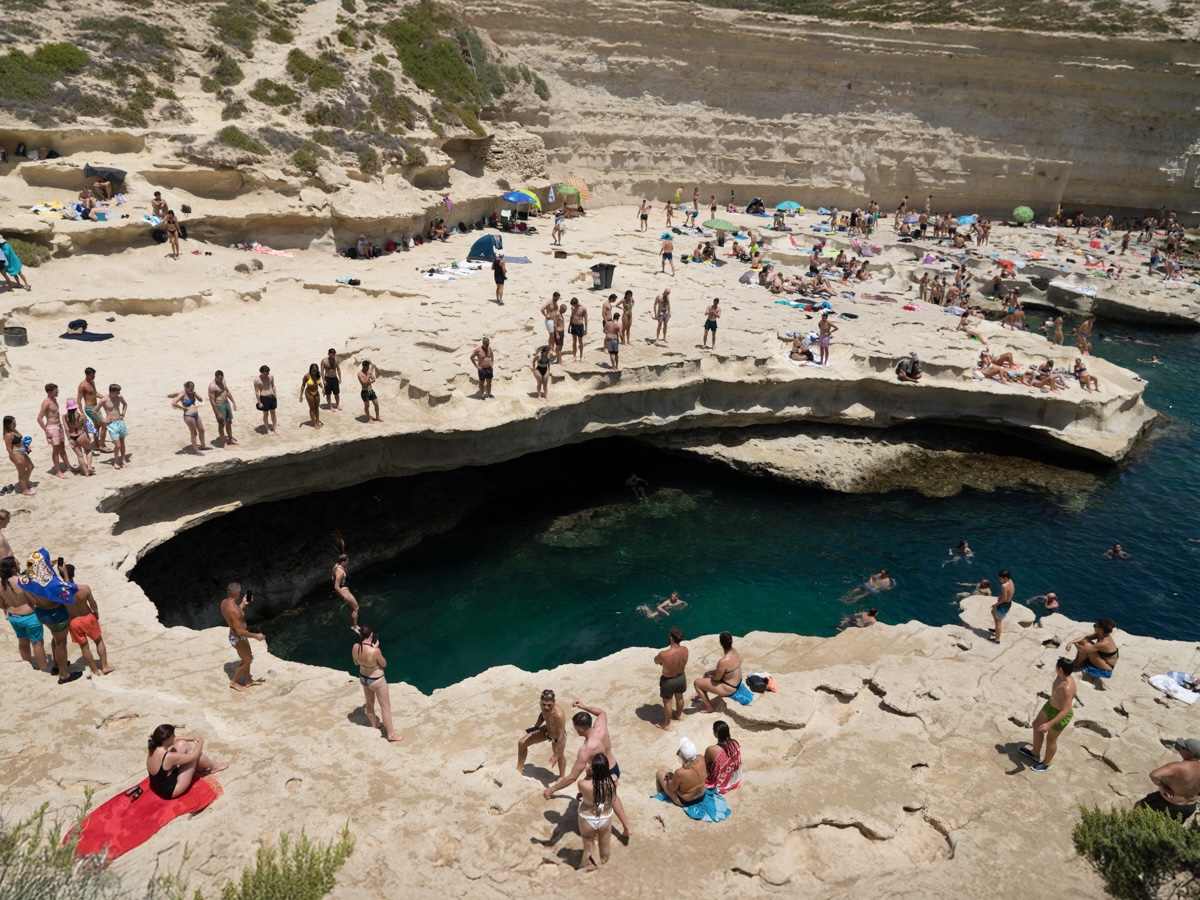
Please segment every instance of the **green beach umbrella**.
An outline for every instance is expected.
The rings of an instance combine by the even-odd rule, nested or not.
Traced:
[[[1024,206],[1019,206],[1014,209],[1012,214],[1014,219],[1018,222],[1024,224],[1031,222],[1034,218],[1034,214],[1031,208]]]
[[[563,195],[572,194],[578,196],[581,194],[580,190],[570,185],[564,184],[557,187],[557,194]]]
[[[726,220],[722,219],[711,219],[702,223],[702,227],[710,228],[718,231],[731,232],[737,232],[739,227]]]
[[[801,204],[795,201],[788,200],[776,205],[775,209],[778,211],[789,211],[796,210],[801,208]]]

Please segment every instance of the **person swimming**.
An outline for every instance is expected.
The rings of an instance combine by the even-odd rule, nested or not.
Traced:
[[[842,597],[842,602],[853,603],[870,595],[889,590],[895,586],[895,581],[890,575],[887,569],[883,569],[879,572],[872,575],[861,585],[853,589]]]
[[[687,607],[688,603],[680,599],[678,591],[673,591],[669,597],[652,609],[649,605],[644,604],[637,607],[638,611],[642,612],[650,619],[656,621],[669,615],[675,611],[679,611]]]

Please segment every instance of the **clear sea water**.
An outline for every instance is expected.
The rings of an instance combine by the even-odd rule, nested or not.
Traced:
[[[578,448],[577,466],[560,466],[552,493],[531,479],[528,504],[514,503],[490,522],[471,521],[371,570],[354,571],[353,588],[394,665],[388,674],[428,692],[504,663],[535,670],[601,657],[628,646],[663,646],[668,625],[679,624],[687,634],[760,630],[829,636],[845,614],[871,604],[846,605],[843,595],[884,566],[897,578],[897,587],[872,599],[885,623],[915,619],[934,625],[957,621],[956,583],[995,577],[1001,567],[1012,570],[1019,600],[1054,589],[1066,615],[1081,621],[1111,615],[1125,631],[1178,639],[1200,640],[1194,583],[1200,556],[1196,512],[1200,491],[1200,404],[1194,382],[1200,367],[1200,335],[1097,328],[1106,337],[1134,337],[1153,345],[1097,339],[1094,352],[1147,378],[1146,400],[1167,417],[1133,456],[1090,491],[1066,498],[1048,492],[967,490],[952,498],[932,499],[909,491],[853,496],[810,490],[738,476],[718,466],[687,462],[646,450],[635,458],[613,459]],[[301,612],[266,623],[272,651],[285,657],[341,669],[349,667],[349,647],[329,635],[345,632],[345,614],[322,587]],[[674,589],[691,605],[664,622],[651,621],[637,608],[659,602]],[[651,498],[639,504],[621,484],[631,470],[651,481]],[[965,537],[976,553],[972,560],[951,561],[946,550]],[[1119,540],[1133,559],[1107,563],[1100,554]],[[1155,352],[1163,365],[1139,363]]]

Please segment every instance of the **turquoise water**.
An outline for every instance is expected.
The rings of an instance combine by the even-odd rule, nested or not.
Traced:
[[[550,452],[538,465],[554,474],[551,492],[526,459],[496,477],[516,477],[513,502],[499,505],[492,521],[471,521],[373,570],[354,571],[352,586],[363,607],[361,618],[380,632],[393,677],[429,691],[507,662],[532,671],[601,657],[627,646],[662,646],[668,625],[678,624],[689,634],[759,630],[831,635],[842,616],[869,603],[845,604],[842,595],[883,566],[897,578],[897,588],[873,598],[885,623],[917,619],[934,625],[956,621],[955,583],[995,577],[1000,567],[1012,570],[1019,600],[1054,589],[1067,616],[1083,621],[1110,615],[1128,632],[1200,640],[1200,621],[1190,587],[1200,558],[1200,526],[1194,520],[1200,485],[1200,404],[1191,380],[1200,363],[1200,336],[1102,330],[1105,337],[1135,336],[1156,346],[1097,340],[1096,353],[1143,375],[1149,382],[1147,401],[1169,417],[1141,450],[1087,493],[1065,498],[1046,493],[965,491],[952,499],[931,499],[908,491],[868,496],[838,495],[739,477],[719,466],[685,462],[625,441],[596,443]],[[345,614],[322,587],[302,613],[265,624],[273,653],[340,669],[349,665],[349,647],[329,636],[345,630]],[[691,605],[662,623],[649,620],[637,607],[656,604],[674,589]],[[621,485],[631,470],[650,480],[652,496],[641,504]],[[951,561],[946,550],[964,537],[976,552],[973,560]],[[1116,540],[1134,555],[1129,561],[1103,562],[1100,554]],[[1136,362],[1153,352],[1166,362],[1158,366]]]

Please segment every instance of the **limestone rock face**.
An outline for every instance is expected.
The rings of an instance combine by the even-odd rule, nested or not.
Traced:
[[[1064,204],[1139,211],[1162,204],[1183,211],[1200,211],[1200,156],[1195,141],[1195,49],[1192,42],[1042,35],[966,28],[874,27],[804,18],[625,0],[578,3],[554,0],[534,5],[502,0],[467,0],[468,19],[545,72],[553,94],[548,107],[526,114],[524,124],[545,139],[551,175],[587,177],[611,201],[645,195],[665,200],[677,182],[725,202],[732,188],[742,203],[763,192],[767,199],[852,207],[874,197],[890,211],[906,193],[916,202],[932,191],[937,208],[1002,214],[1023,203],[1043,215]]]

